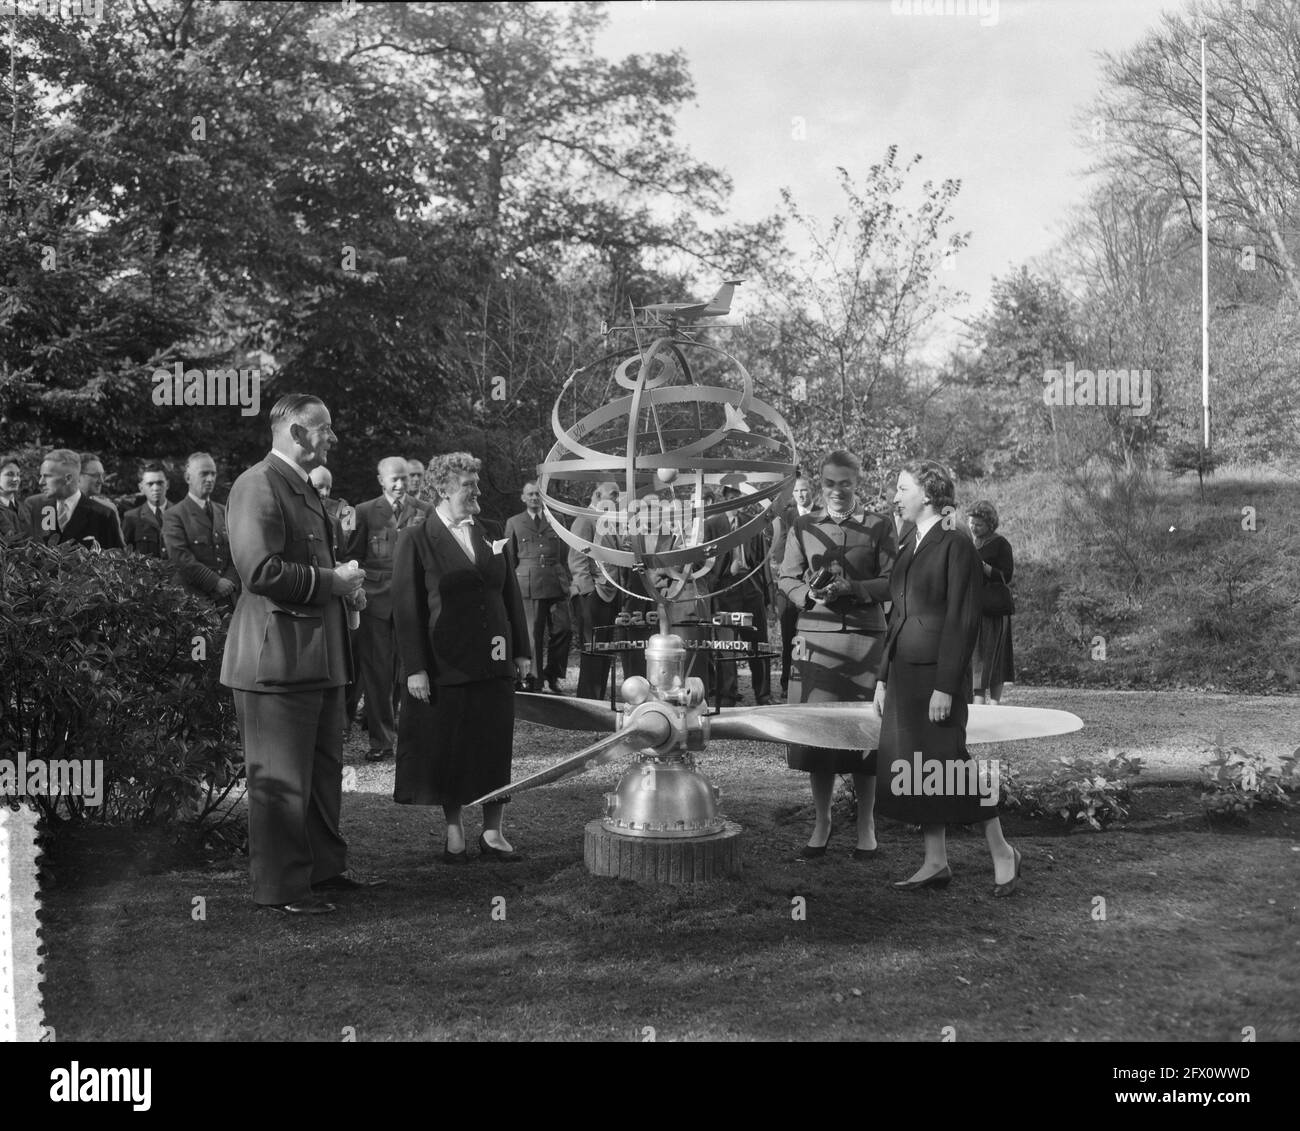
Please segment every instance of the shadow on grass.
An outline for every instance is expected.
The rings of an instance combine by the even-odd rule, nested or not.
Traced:
[[[588,876],[581,862],[581,829],[598,809],[600,789],[586,779],[526,795],[511,806],[509,835],[528,858],[518,865],[440,866],[430,811],[395,806],[381,791],[348,795],[344,816],[355,867],[389,878],[388,886],[343,900],[336,916],[297,922],[252,907],[242,857],[150,874],[137,864],[64,871],[43,902],[47,1016],[61,1040],[344,1040],[438,1040],[935,1039],[950,1025],[960,1040],[1233,1040],[1250,1024],[1264,1041],[1297,1037],[1296,837],[1288,814],[1225,833],[1193,821],[1191,791],[1154,790],[1133,831],[1061,836],[1011,818],[1007,830],[1024,855],[1024,887],[1016,899],[993,900],[991,866],[981,837],[957,829],[949,839],[954,882],[947,891],[902,895],[887,888],[920,861],[919,836],[903,825],[882,825],[880,856],[866,864],[851,860],[852,834],[841,825],[822,861],[797,861],[811,812],[791,806],[802,777],[776,768],[750,774],[747,791],[725,808],[745,828],[743,876],[685,888],[649,887]]]

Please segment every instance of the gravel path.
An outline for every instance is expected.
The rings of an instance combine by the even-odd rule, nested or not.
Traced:
[[[975,747],[976,756],[1002,759],[1029,781],[1051,776],[1060,757],[1100,757],[1110,748],[1142,757],[1142,781],[1199,781],[1213,744],[1236,745],[1274,761],[1300,747],[1300,696],[1252,696],[1174,691],[1110,691],[1013,687],[1006,703],[1068,710],[1085,720],[1082,731],[1052,738]],[[715,742],[700,763],[715,782],[745,781],[756,775],[789,776],[782,746],[748,742]],[[516,775],[533,772],[581,748],[596,736],[522,724],[515,743]],[[392,792],[392,761],[367,765],[360,757],[365,747],[363,736],[355,729],[348,745],[348,761],[355,774],[344,786],[364,792]],[[613,784],[626,766],[621,758],[616,764],[590,771],[587,778],[606,787]]]
[[[1028,742],[997,744],[998,754],[1029,776],[1036,776],[1060,756],[1100,756],[1109,747],[1143,758],[1143,779],[1192,781],[1200,779],[1200,767],[1210,760],[1209,748],[1214,745],[1239,746],[1249,754],[1262,754],[1272,762],[1300,747],[1300,696],[1252,696],[1176,691],[1109,691],[1013,687],[1005,703],[1068,710],[1084,719],[1084,729],[1071,735]],[[979,751],[996,749],[992,743]]]

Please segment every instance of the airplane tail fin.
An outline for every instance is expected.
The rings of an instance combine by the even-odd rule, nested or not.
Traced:
[[[726,280],[708,304],[707,314],[711,316],[721,316],[729,313],[735,287],[741,284],[743,280]]]

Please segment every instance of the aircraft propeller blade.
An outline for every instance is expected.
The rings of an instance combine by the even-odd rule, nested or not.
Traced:
[[[791,704],[756,708],[724,708],[720,715],[710,717],[710,739],[736,739],[799,744],[829,748],[870,750],[879,746],[880,720],[871,703],[823,703],[812,705]],[[996,705],[969,705],[966,745],[1031,739],[1071,733],[1084,727],[1083,721],[1072,713],[1053,709]]]
[[[606,701],[584,699],[535,693],[515,693],[515,716],[517,721],[522,720],[558,729],[605,733],[614,729],[618,716]]]
[[[1083,720],[1068,711],[1043,708],[973,704],[968,707],[967,744],[1013,741],[1072,733],[1083,728]]]
[[[476,805],[489,803],[500,797],[547,784],[613,760],[621,755],[660,745],[667,740],[670,728],[663,716],[658,714],[650,714],[617,732],[601,739],[575,754],[549,767],[494,791],[470,803]]]
[[[869,750],[878,747],[880,722],[871,703],[820,703],[806,705],[792,704],[750,708],[723,708],[721,714],[709,717],[709,740],[754,740],[778,743],[792,743],[829,748]]]

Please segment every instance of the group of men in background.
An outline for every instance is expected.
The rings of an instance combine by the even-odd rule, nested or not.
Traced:
[[[168,562],[176,579],[194,595],[232,609],[241,586],[230,556],[225,507],[211,499],[217,480],[217,466],[210,454],[198,452],[191,455],[185,464],[186,498],[169,506],[166,500],[167,476],[160,463],[146,464],[141,470],[138,485],[145,502],[122,515],[103,492],[104,468],[98,456],[58,448],[47,453],[40,466],[41,493],[19,498],[21,474],[17,461],[6,456],[0,464],[0,543],[31,539],[50,545],[75,542],[97,550],[126,550]]]
[[[226,507],[211,500],[219,469],[210,454],[196,451],[185,463],[186,497],[176,503],[167,503],[167,475],[160,463],[143,465],[137,483],[144,502],[121,515],[103,492],[104,468],[97,456],[58,449],[48,452],[39,469],[42,493],[19,499],[21,472],[13,458],[0,462],[0,543],[26,537],[53,544],[75,541],[101,550],[122,549],[168,562],[177,580],[193,593],[227,610],[233,608],[241,585],[230,554]],[[377,464],[378,495],[354,507],[332,494],[332,475],[323,465],[309,475],[331,523],[335,561],[355,560],[364,571],[364,603],[351,634],[357,674],[347,693],[348,719],[365,725],[369,739],[368,760],[377,761],[393,756],[403,679],[396,646],[391,597],[394,552],[400,530],[425,520],[434,505],[420,461],[391,456]],[[545,514],[538,482],[527,481],[521,493],[523,510],[506,521],[505,534],[533,637],[533,668],[519,683],[520,690],[563,693],[571,644],[576,640],[582,650],[576,694],[599,699],[608,694],[610,659],[588,653],[597,629],[611,627],[628,601],[621,589],[641,593],[641,582],[564,543]],[[779,565],[793,520],[815,508],[811,483],[802,477],[795,483],[792,502],[770,527],[714,559],[683,596],[702,611],[750,613],[759,640],[766,642],[768,606],[776,602],[782,644],[781,693],[787,693],[797,612],[774,587],[773,562]],[[738,505],[705,521],[705,540],[723,537],[755,512],[739,502],[751,489],[739,475],[722,485],[723,498]],[[739,700],[735,662],[716,663],[706,676],[710,696],[725,707]],[[628,536],[601,532],[595,519],[581,515],[571,532],[585,542],[628,549]],[[770,660],[750,661],[755,703],[772,703]],[[620,500],[617,482],[598,482],[589,500],[592,507],[613,510]]]

